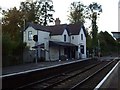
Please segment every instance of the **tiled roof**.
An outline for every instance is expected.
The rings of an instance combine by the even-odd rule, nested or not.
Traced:
[[[51,35],[62,35],[62,34],[64,31],[66,29],[69,35],[78,35],[82,27],[85,34],[86,36],[86,33],[84,25],[82,23],[70,24],[69,25],[65,24],[56,25],[50,26],[43,26],[36,24],[32,23],[28,23],[26,27],[26,28],[30,26],[32,26],[34,29],[39,30],[46,31],[51,33]]]
[[[63,42],[53,41],[49,41],[50,46],[65,46],[72,47],[76,47],[76,45],[68,42]]]
[[[28,22],[25,29],[26,29],[30,26],[37,30],[46,31],[48,31],[46,27],[47,26],[43,26],[38,24]]]
[[[77,34],[78,36],[81,26],[80,24],[69,24],[67,28],[68,28],[69,32],[71,35],[75,34],[76,35]]]
[[[48,26],[46,27],[48,31],[49,30],[51,33],[51,35],[63,35],[61,34],[65,31],[63,30],[66,29],[67,24],[62,24],[60,25]]]

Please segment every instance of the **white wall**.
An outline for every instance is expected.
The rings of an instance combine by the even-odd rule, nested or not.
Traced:
[[[49,40],[49,36],[50,32],[40,31],[39,29],[38,34],[38,40],[39,44],[45,43],[47,39],[48,40]]]
[[[38,30],[33,29],[35,28],[29,27],[24,31],[24,42],[27,42],[27,46],[30,46],[30,48],[34,46],[35,46],[35,40],[34,42],[33,37],[31,41],[28,40],[28,32],[31,31],[32,31],[32,36],[39,34],[38,35],[38,44],[41,44],[46,42],[46,39],[49,39],[49,34],[51,33],[47,32]]]
[[[59,51],[57,47],[50,47],[50,60],[55,61],[53,60],[58,60],[59,58]]]
[[[49,39],[48,41],[50,32],[40,31],[41,30],[36,30],[32,27],[28,27],[24,32],[24,42],[25,42],[28,44],[26,45],[30,47],[30,50],[36,50],[32,48],[33,46],[44,43],[45,46],[44,46],[46,50],[49,50]],[[29,41],[28,38],[28,32],[31,31],[32,31],[32,37],[35,35],[38,35],[38,42],[36,43],[33,39],[33,37],[32,40]],[[47,52],[45,52],[45,55],[47,57],[45,57],[47,61],[49,58],[49,53]],[[38,54],[40,58],[40,48],[39,47],[38,51],[39,49]]]
[[[63,48],[57,47],[50,47],[50,58],[52,61],[59,60],[59,48],[60,48],[60,55],[64,55],[64,49]]]
[[[81,29],[81,30],[79,34],[79,37],[78,38],[80,38],[80,39],[78,39],[78,41],[79,45],[84,45],[84,54],[82,54],[82,58],[86,58],[86,37],[82,28]],[[82,35],[83,33],[83,40],[81,40],[81,33]],[[78,51],[80,50],[79,48]]]
[[[71,35],[70,39],[71,37],[71,43],[72,43],[78,46],[78,53],[77,51],[78,55],[76,56],[79,56],[80,51],[81,53],[80,49],[80,45],[84,45],[84,54],[82,54],[82,58],[86,58],[86,37],[82,28],[81,29],[79,35]],[[83,40],[81,40],[81,34],[83,34]],[[72,38],[73,36],[74,38],[75,39]]]
[[[75,44],[76,45],[80,44],[79,43],[78,38],[79,40],[79,35],[71,35],[70,39],[71,38],[71,43]],[[74,38],[73,40],[72,38],[73,36]]]
[[[66,29],[65,29],[62,35],[62,40],[64,43],[64,35],[66,35],[66,42],[70,42],[70,38]]]
[[[49,50],[49,36],[50,32],[40,31],[39,29],[38,34],[38,40],[39,44],[45,43],[44,44],[44,48],[47,50]],[[47,62],[49,59],[49,53],[47,52],[45,52],[45,57]],[[40,52],[39,51],[39,53],[40,53]]]
[[[51,40],[56,41],[62,41],[62,36],[60,35],[53,35],[52,37],[51,35]]]
[[[32,39],[30,42],[28,39],[28,32],[31,31],[32,31],[32,35],[36,35],[37,33],[37,32],[34,28],[30,27],[28,27],[24,32],[24,37],[23,35],[24,39],[23,37],[23,42],[26,42],[28,44],[26,45],[30,47],[30,50],[34,50],[33,49],[32,47],[35,45],[35,41]]]

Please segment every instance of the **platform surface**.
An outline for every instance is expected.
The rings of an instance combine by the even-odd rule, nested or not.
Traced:
[[[73,60],[59,61],[53,61],[45,62],[31,63],[20,65],[6,67],[2,68],[2,75],[5,75],[15,73],[23,72],[28,70],[32,70],[36,69],[45,68],[52,66],[65,64],[79,61],[87,60],[90,58],[85,58],[87,59]],[[105,57],[98,58],[101,60],[108,60],[113,59],[116,57],[107,56]]]

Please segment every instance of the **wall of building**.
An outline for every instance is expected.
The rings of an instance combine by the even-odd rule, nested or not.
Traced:
[[[66,35],[66,42],[70,42],[70,38],[66,29],[65,29],[62,35],[62,40],[64,43],[64,35]]]
[[[60,55],[64,55],[64,49],[63,48],[57,47],[50,47],[49,52],[50,50],[50,60],[52,61],[59,60],[59,48],[60,48]]]
[[[49,34],[51,33],[47,32],[38,30],[33,29],[35,28],[29,27],[24,31],[24,42],[27,42],[27,46],[33,47],[34,45],[35,47],[35,40],[34,42],[33,37],[32,40],[28,40],[28,32],[31,31],[32,31],[32,37],[35,35],[38,35],[38,44],[41,44],[46,42],[46,39],[49,39]]]
[[[86,58],[86,37],[82,28],[81,29],[81,30],[79,34],[79,37],[78,38],[80,38],[80,39],[78,39],[78,45],[79,45],[78,52],[80,52],[80,45],[84,45],[84,54],[82,54],[82,58]],[[83,35],[83,40],[81,40],[81,36],[82,33]]]
[[[38,30],[36,30],[32,27],[28,27],[24,32],[24,42],[27,42],[27,46],[29,46],[30,48],[30,50],[36,50],[32,48],[34,46],[44,43],[45,46],[44,46],[46,50],[49,50],[49,34],[51,33],[47,32]],[[35,42],[33,39],[33,37],[32,40],[28,40],[28,32],[31,31],[32,31],[32,37],[35,35],[38,35],[38,42]],[[47,61],[48,59],[48,52],[45,52],[45,57]],[[40,47],[38,50],[38,57],[40,57]]]
[[[49,58],[52,60],[58,60],[59,58],[59,48],[57,47],[49,47],[49,40],[64,42],[64,35],[66,35],[66,42],[69,42],[74,44],[78,46],[78,51],[76,51],[76,53],[77,55],[75,56],[79,58],[79,53],[81,52],[80,47],[80,45],[84,45],[84,54],[82,54],[82,58],[86,58],[86,39],[83,29],[81,29],[79,35],[71,35],[71,36],[70,38],[66,29],[65,29],[62,35],[57,35],[51,36],[51,39],[49,35],[51,33],[47,32],[38,30],[40,31],[38,31],[31,27],[28,27],[24,32],[24,42],[27,42],[27,46],[30,46],[30,50],[35,50],[31,47],[35,46],[36,43],[35,42],[33,39],[30,41],[28,39],[28,32],[31,31],[32,31],[32,36],[39,34],[38,35],[38,43],[36,44],[40,44],[44,43],[44,46],[46,50],[47,50],[49,51],[45,51],[45,57],[48,62]],[[60,55],[64,55],[64,49],[62,46],[60,49],[61,54],[60,52]],[[83,34],[83,40],[81,40],[81,34]],[[39,54],[40,56],[40,52],[38,52]]]
[[[39,44],[45,43],[47,39],[48,41],[50,37],[49,36],[50,33],[48,32],[40,31],[39,29],[38,34],[38,40]]]
[[[79,35],[71,35],[70,40],[71,38],[71,43],[72,43],[78,46],[78,52],[75,52],[79,55],[76,55],[76,57],[80,58],[80,55],[79,57],[80,53],[82,57],[81,58],[86,58],[86,37],[82,28],[81,29]],[[80,45],[84,45],[84,54],[81,54],[80,46]],[[81,34],[83,34],[83,40],[81,40]]]
[[[70,39],[71,37],[71,43],[76,44],[74,45],[78,45],[79,41],[78,43],[79,35],[71,35]]]
[[[23,41],[26,42],[27,42],[27,46],[29,46],[31,51],[32,50],[34,49],[32,48],[35,44],[35,42],[32,37],[32,40],[28,40],[28,32],[31,31],[32,31],[32,36],[37,34],[37,30],[33,29],[35,28],[29,27],[24,31],[24,37]]]

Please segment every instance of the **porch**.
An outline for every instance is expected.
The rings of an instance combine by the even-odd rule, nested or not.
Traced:
[[[65,60],[70,59],[68,60],[72,59],[76,59],[78,56],[77,57],[78,53],[77,55],[78,50],[78,46],[75,45],[71,43],[65,42],[51,41],[49,41],[49,47],[50,59],[53,60]]]

